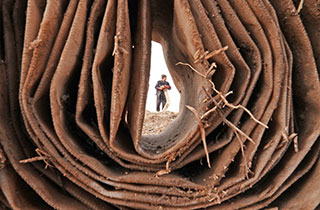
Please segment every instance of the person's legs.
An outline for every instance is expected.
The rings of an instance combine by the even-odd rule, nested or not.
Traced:
[[[156,104],[156,109],[159,113],[160,110],[161,98],[161,96],[160,95],[157,95]]]
[[[163,110],[166,103],[166,97],[164,95],[162,98],[162,110]]]

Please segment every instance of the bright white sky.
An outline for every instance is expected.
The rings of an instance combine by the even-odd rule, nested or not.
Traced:
[[[167,80],[171,86],[172,88],[169,92],[170,102],[170,106],[168,107],[168,111],[179,112],[179,109],[180,95],[177,89],[174,84],[171,76],[167,68],[164,58],[161,44],[152,41],[151,58],[151,67],[149,85],[149,89],[147,99],[146,109],[150,111],[155,112],[156,110],[156,91],[155,86],[158,80],[161,80],[161,76],[162,74],[166,74],[167,76]]]

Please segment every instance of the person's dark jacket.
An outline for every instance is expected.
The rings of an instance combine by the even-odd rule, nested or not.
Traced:
[[[169,82],[161,80],[159,80],[156,85],[155,87],[157,91],[156,94],[158,96],[163,95],[164,97],[164,93],[163,90],[158,89],[163,85],[166,86],[168,86],[167,90],[168,88],[170,91],[171,87],[169,83]]]

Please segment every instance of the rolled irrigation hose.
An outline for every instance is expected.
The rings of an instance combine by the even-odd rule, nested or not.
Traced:
[[[320,163],[319,159],[320,141],[320,85],[319,81],[320,59],[320,3],[316,0],[153,0],[51,0],[2,0],[0,26],[0,208],[5,209],[249,209],[317,209],[320,203]],[[150,70],[151,44],[152,39],[162,45],[166,62],[175,84],[181,94],[180,111],[177,117],[164,131],[157,135],[142,135]]]
[[[167,89],[162,90],[164,91],[164,94],[166,99],[166,103],[163,109],[163,111],[166,111],[168,108],[170,104],[170,99],[169,94]]]

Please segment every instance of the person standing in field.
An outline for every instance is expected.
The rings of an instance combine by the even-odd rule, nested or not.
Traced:
[[[163,74],[161,77],[162,79],[158,81],[155,87],[157,92],[156,93],[157,98],[156,101],[156,109],[159,113],[160,109],[160,105],[162,104],[162,110],[167,102],[166,97],[164,91],[165,89],[170,90],[171,88],[170,84],[166,81],[167,77],[167,76]]]

